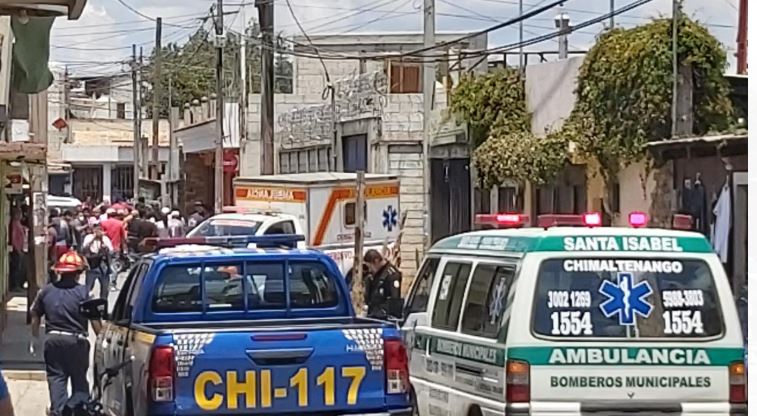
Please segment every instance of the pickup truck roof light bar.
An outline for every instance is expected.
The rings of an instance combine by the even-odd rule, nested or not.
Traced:
[[[237,248],[246,247],[251,244],[255,244],[258,248],[276,248],[286,246],[296,247],[297,243],[305,240],[304,235],[282,234],[275,235],[255,236],[220,236],[177,238],[150,238],[145,240],[145,246],[153,250],[175,247],[183,245],[205,245],[229,248]]]

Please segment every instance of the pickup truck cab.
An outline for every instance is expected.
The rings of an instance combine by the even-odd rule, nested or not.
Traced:
[[[242,244],[256,243],[258,248],[232,248],[195,244],[164,248],[145,256],[132,268],[95,347],[94,372],[133,357],[132,361],[103,392],[105,414],[120,416],[247,415],[261,414],[411,415],[409,375],[406,351],[396,326],[380,321],[357,318],[352,307],[348,290],[333,260],[319,252],[299,249],[261,248],[294,236],[247,237]]]

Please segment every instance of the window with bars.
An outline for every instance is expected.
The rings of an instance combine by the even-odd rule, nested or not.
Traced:
[[[281,174],[320,172],[325,172],[329,171],[329,165],[330,149],[326,147],[308,149],[281,151],[279,153],[279,169]]]
[[[123,200],[131,198],[133,193],[133,166],[116,166],[111,170],[112,198]]]

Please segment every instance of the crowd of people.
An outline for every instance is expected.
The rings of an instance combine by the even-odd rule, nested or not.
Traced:
[[[189,219],[185,218],[177,208],[160,207],[145,203],[143,198],[132,204],[122,201],[117,201],[111,205],[107,202],[97,205],[86,202],[76,209],[59,210],[54,208],[50,210],[50,216],[48,224],[48,257],[51,265],[65,253],[73,249],[85,259],[86,286],[91,292],[96,281],[100,283],[99,297],[107,298],[109,287],[115,288],[117,276],[114,270],[114,262],[118,260],[125,264],[129,264],[128,255],[141,253],[144,249],[143,242],[148,238],[184,237],[186,232],[206,217],[206,209],[198,207]],[[50,281],[55,280],[55,274],[50,270]]]

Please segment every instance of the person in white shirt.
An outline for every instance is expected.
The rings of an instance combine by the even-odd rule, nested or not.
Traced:
[[[82,253],[87,261],[88,267],[86,271],[86,283],[87,289],[91,292],[94,287],[94,282],[98,280],[100,287],[100,298],[107,299],[109,290],[110,272],[110,256],[113,251],[113,246],[111,241],[104,233],[99,223],[96,223],[92,228],[92,232],[84,237],[82,245]]]

